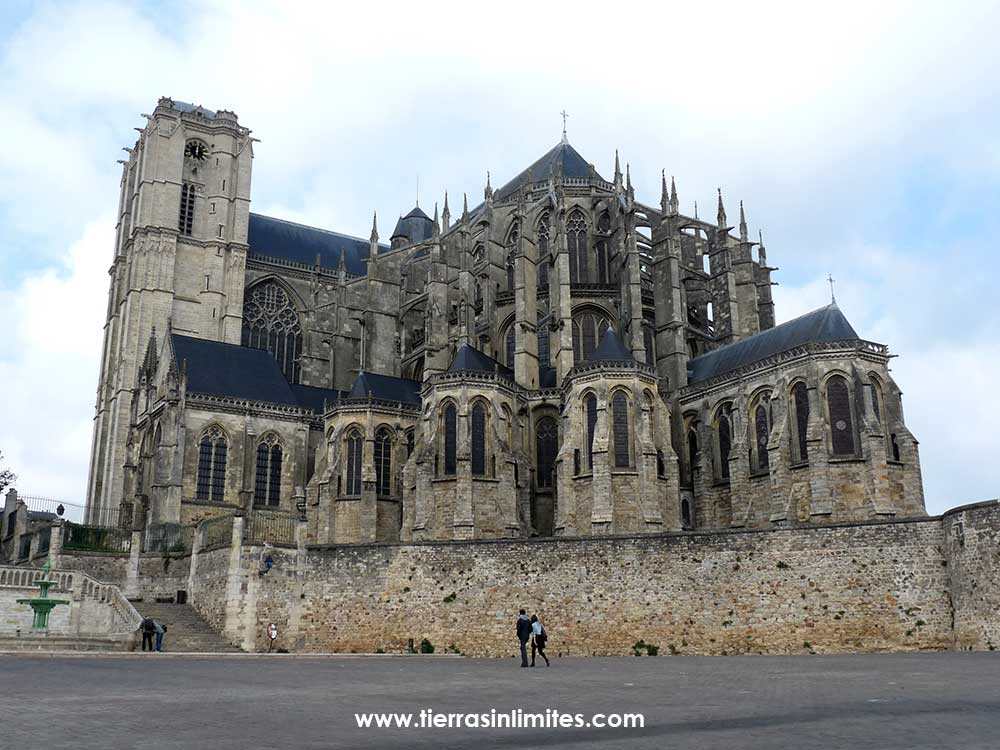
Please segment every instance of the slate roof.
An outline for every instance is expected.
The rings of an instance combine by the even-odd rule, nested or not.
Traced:
[[[836,304],[830,304],[772,328],[690,360],[687,367],[689,383],[697,383],[810,342],[858,339],[858,335]]]
[[[197,114],[208,119],[215,119],[217,113],[202,106],[182,101],[172,100],[174,108],[183,112]]]
[[[340,255],[344,253],[346,270],[353,274],[364,275],[370,252],[370,240],[363,239],[258,214],[249,213],[248,240],[251,253],[290,261],[311,266],[315,265],[318,255],[321,268],[339,269]],[[390,247],[379,244],[379,252],[387,251]]]
[[[527,181],[530,172],[534,181],[539,181],[547,179],[552,171],[558,171],[557,166],[561,164],[563,177],[585,179],[591,176],[590,164],[569,144],[560,142],[514,178],[495,192],[495,199],[503,199],[513,193]],[[604,180],[598,174],[597,179]]]
[[[421,382],[375,373],[361,372],[356,379],[347,397],[352,398],[367,398],[370,394],[372,398],[417,405],[421,404]]]
[[[449,367],[448,372],[459,372],[466,371],[494,373],[513,380],[514,374],[510,369],[491,357],[467,344],[463,344],[456,354],[455,358]]]
[[[613,328],[609,328],[604,334],[598,347],[587,362],[608,361],[634,361],[634,358],[630,350],[626,349],[619,337]]]
[[[337,390],[288,383],[277,362],[271,354],[265,350],[180,335],[172,333],[172,344],[177,367],[186,362],[187,392],[299,407],[321,414],[324,399],[329,402],[336,400],[338,394]]]
[[[417,206],[406,215],[399,218],[390,239],[401,237],[407,238],[410,243],[420,242],[431,238],[433,234],[433,220]]]

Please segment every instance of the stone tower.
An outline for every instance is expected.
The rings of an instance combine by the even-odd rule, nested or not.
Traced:
[[[233,111],[214,111],[161,97],[123,165],[117,226],[97,399],[88,488],[88,509],[115,508],[122,499],[124,462],[137,374],[148,346],[156,347],[155,336],[169,329],[190,336],[232,343],[240,341],[251,180],[252,142],[249,129],[240,126]]]

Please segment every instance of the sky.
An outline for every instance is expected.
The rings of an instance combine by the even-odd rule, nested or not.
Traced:
[[[1000,18],[998,3],[629,3],[504,3],[503,8],[465,3],[352,4],[42,2],[0,3],[0,341],[0,451],[22,494],[84,501],[122,157],[160,95],[236,112],[256,138],[251,208],[255,211],[367,238],[375,210],[383,240],[417,199],[429,213],[447,189],[454,216],[466,191],[473,205],[481,199],[487,169],[497,187],[558,142],[566,108],[570,143],[605,176],[612,174],[615,148],[629,165],[639,201],[658,204],[661,169],[676,177],[682,211],[712,216],[719,187],[731,218],[743,199],[752,233],[762,229],[774,275],[778,322],[828,303],[832,273],[839,305],[862,337],[890,345],[893,376],[903,389],[906,422],[919,441],[928,512],[1000,496],[990,445],[1000,414],[994,374],[1000,370],[1000,306],[993,304],[1000,276],[1000,69],[993,58]]]

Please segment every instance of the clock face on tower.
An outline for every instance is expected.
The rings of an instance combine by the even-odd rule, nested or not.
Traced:
[[[203,142],[195,140],[188,141],[185,147],[185,156],[196,161],[202,161],[208,156],[208,148]]]

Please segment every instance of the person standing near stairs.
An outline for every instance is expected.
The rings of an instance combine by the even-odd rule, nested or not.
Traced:
[[[156,636],[155,643],[155,650],[158,652],[162,652],[162,644],[164,636],[167,630],[167,626],[159,622],[154,620],[155,632]]]
[[[155,621],[149,617],[145,617],[140,626],[142,637],[141,651],[153,651],[153,636],[156,631]]]

